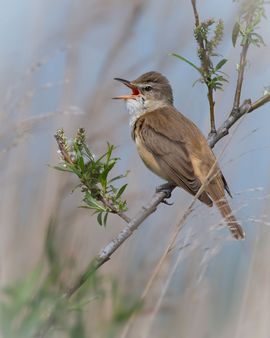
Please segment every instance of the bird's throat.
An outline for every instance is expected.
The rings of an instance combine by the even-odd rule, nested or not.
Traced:
[[[136,99],[130,99],[126,100],[126,107],[130,117],[130,123],[129,121],[130,126],[133,126],[138,118],[146,112],[145,105],[144,106],[145,100],[142,98],[144,97],[139,97]]]
[[[144,96],[139,96],[135,99],[127,99],[126,102],[126,107],[130,117],[130,126],[134,126],[134,125],[138,118],[144,114],[164,107],[167,105],[166,102],[157,100],[148,100],[143,97]]]

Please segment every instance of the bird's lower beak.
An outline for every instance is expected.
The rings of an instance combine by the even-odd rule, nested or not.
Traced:
[[[140,92],[136,86],[129,81],[124,79],[119,78],[115,78],[113,79],[122,83],[128,87],[132,90],[132,93],[128,95],[124,95],[113,97],[113,99],[122,99],[126,100],[129,99],[136,99],[136,98],[140,93]]]

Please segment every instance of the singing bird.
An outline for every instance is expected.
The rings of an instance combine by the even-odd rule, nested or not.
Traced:
[[[206,139],[197,126],[190,120],[178,111],[173,104],[173,95],[171,86],[166,77],[159,73],[154,71],[150,71],[140,76],[135,81],[130,81],[119,78],[114,79],[119,81],[131,89],[131,94],[114,97],[117,99],[121,99],[125,100],[127,109],[130,115],[130,123],[132,130],[132,137],[136,144],[139,155],[147,167],[153,172],[165,180],[169,183],[182,188],[195,197],[203,183],[204,188],[198,199],[205,204],[210,207],[215,203],[226,222],[233,236],[237,239],[243,239],[245,235],[242,228],[234,216],[225,195],[225,189],[231,197],[228,185],[219,167],[214,154],[208,144]]]

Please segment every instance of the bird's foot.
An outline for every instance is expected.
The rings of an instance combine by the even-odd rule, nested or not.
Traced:
[[[173,205],[173,203],[170,203],[166,200],[169,199],[171,196],[172,190],[176,187],[175,184],[171,183],[168,182],[168,183],[163,184],[157,187],[156,190],[157,193],[161,192],[165,193],[165,197],[164,198],[161,202],[167,205]]]

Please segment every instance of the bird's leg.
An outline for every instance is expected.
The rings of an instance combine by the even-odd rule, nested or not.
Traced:
[[[164,198],[162,202],[163,203],[167,205],[171,205],[174,203],[171,203],[167,202],[167,198],[168,200],[171,196],[172,189],[173,190],[176,186],[175,184],[168,182],[166,183],[161,185],[156,188],[156,192],[164,192],[166,196]]]

